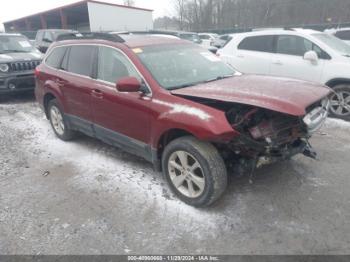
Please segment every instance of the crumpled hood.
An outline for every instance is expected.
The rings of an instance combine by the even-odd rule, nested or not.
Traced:
[[[34,61],[41,60],[43,56],[40,52],[33,51],[33,52],[28,53],[22,52],[24,53],[10,53],[0,54],[0,63],[9,63],[19,61],[29,61],[36,60]]]
[[[171,91],[172,94],[186,97],[194,97],[210,99],[221,101],[238,103],[255,106],[268,109],[279,112],[297,116],[302,116],[306,114],[306,108],[316,102],[327,96],[331,92],[328,88],[319,84],[285,78],[263,76],[251,75],[242,75],[208,83]]]

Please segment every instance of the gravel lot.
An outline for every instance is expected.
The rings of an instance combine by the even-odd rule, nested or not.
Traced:
[[[314,136],[312,143],[319,154],[319,162],[300,156],[292,160],[263,168],[256,173],[254,184],[249,184],[248,179],[231,177],[227,192],[222,199],[211,208],[197,209],[187,206],[175,198],[169,191],[161,175],[153,171],[152,166],[143,160],[116,149],[96,140],[83,136],[72,142],[65,143],[55,137],[49,124],[31,96],[21,98],[11,97],[0,101],[0,254],[159,254],[163,253],[182,254],[348,254],[350,249],[350,123],[334,120],[328,120],[323,130]]]

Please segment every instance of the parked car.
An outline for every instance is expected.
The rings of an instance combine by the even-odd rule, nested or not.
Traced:
[[[34,90],[35,83],[34,82],[34,68],[40,64],[42,57],[41,53],[31,45],[28,38],[20,34],[12,34],[0,33],[0,94],[19,92]]]
[[[17,32],[27,37],[32,45],[35,46],[35,40],[37,32],[38,31],[20,31],[22,32]]]
[[[219,37],[217,34],[211,33],[198,33],[199,37],[202,41],[202,46],[208,48],[214,45],[215,40]]]
[[[48,52],[43,62],[36,70],[36,97],[50,122],[56,135],[64,141],[72,139],[77,131],[82,132],[137,155],[153,163],[157,170],[162,170],[171,189],[187,204],[195,206],[207,206],[219,198],[225,190],[227,183],[227,169],[237,173],[246,171],[253,172],[255,167],[289,158],[299,153],[315,157],[308,140],[326,119],[329,89],[313,83],[261,76],[246,76],[239,73],[208,51],[187,41],[162,37],[145,36],[111,39],[111,34],[104,37],[99,33],[95,40],[90,36],[55,43]]]
[[[51,44],[56,41],[57,37],[63,34],[72,33],[78,33],[78,32],[73,30],[59,29],[46,29],[42,30],[39,30],[36,35],[35,42],[35,47],[41,52],[45,54]]]
[[[158,30],[152,30],[148,31],[137,31],[126,33],[116,33],[119,35],[146,35],[161,36],[174,37],[190,41],[194,43],[202,46],[214,54],[217,52],[218,48],[214,46],[207,46],[203,45],[203,41],[202,41],[197,33],[178,31]],[[112,34],[117,34],[113,32],[112,32]]]
[[[221,48],[225,46],[233,37],[233,34],[225,34],[227,35],[222,35],[215,39],[213,43],[213,46],[218,47],[216,48]]]
[[[350,120],[350,46],[339,39],[326,33],[311,30],[297,29],[291,30],[275,30],[236,34],[234,38],[222,49],[218,51],[218,55],[225,61],[241,72],[249,74],[256,74],[288,77],[315,82],[329,86],[334,90],[330,98],[331,102],[330,115],[334,117]]]
[[[202,44],[202,41],[197,33],[192,32],[178,31],[160,30],[150,30],[149,33],[154,34],[158,34],[158,35],[162,34],[167,35],[172,35],[178,37],[178,38],[190,41],[196,44]]]
[[[350,28],[337,28],[339,29],[335,29],[325,30],[325,33],[328,33],[333,35],[337,37],[345,42],[350,45]]]

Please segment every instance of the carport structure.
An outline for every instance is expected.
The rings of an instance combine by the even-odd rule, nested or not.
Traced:
[[[6,31],[8,32],[36,31],[40,29],[72,29],[82,31],[135,30],[153,29],[152,10],[141,8],[115,4],[92,0],[85,0],[71,4],[28,16],[3,23]],[[107,13],[112,14],[107,18],[103,14]],[[135,24],[135,19],[140,23]],[[129,19],[121,19],[126,17]]]

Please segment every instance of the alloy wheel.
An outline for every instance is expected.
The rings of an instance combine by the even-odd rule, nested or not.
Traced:
[[[185,196],[191,198],[196,198],[200,196],[204,192],[205,186],[205,179],[203,171],[201,166],[198,160],[192,155],[184,151],[174,151],[171,155],[168,161],[168,169],[171,181],[174,187],[181,193]]]
[[[62,136],[63,135],[64,135],[65,128],[64,124],[63,117],[60,111],[56,106],[52,106],[50,110],[50,117],[52,124],[53,127],[57,133],[58,134]]]
[[[330,98],[330,109],[333,114],[337,116],[346,116],[350,115],[350,91],[345,91],[341,90],[343,91],[338,91],[337,93],[332,95]]]

